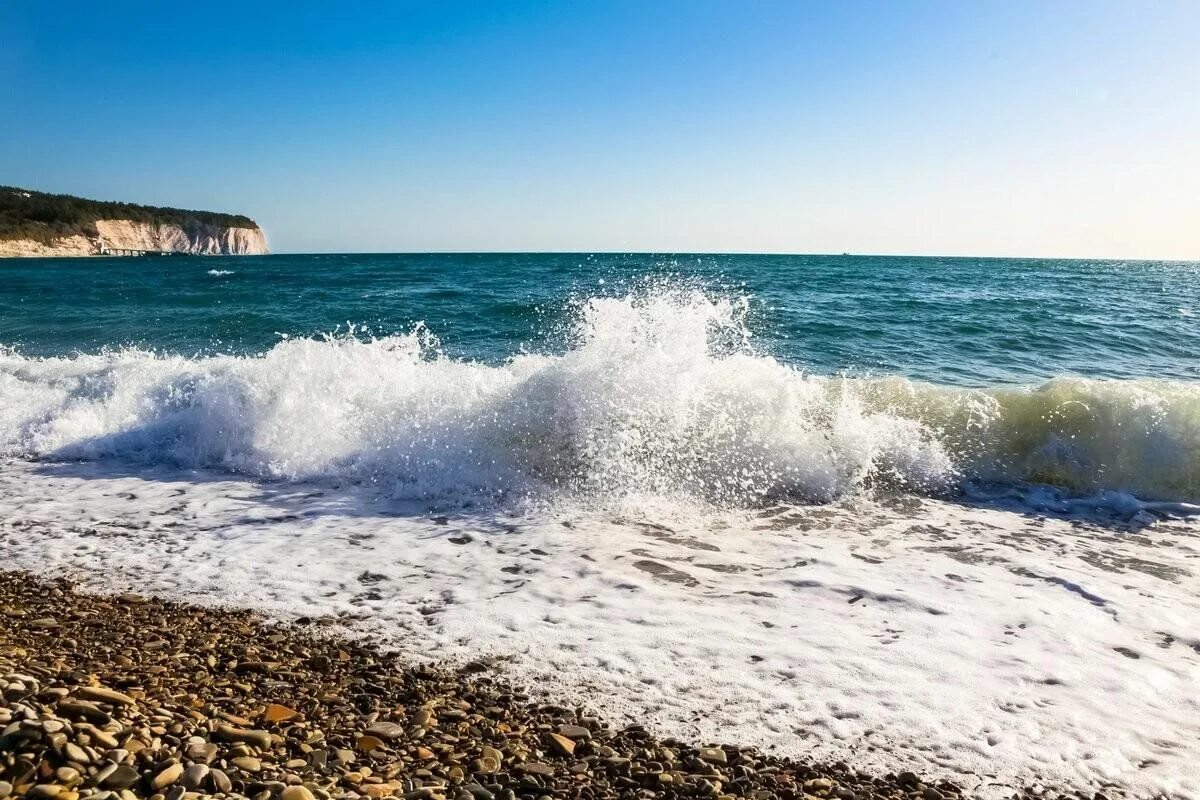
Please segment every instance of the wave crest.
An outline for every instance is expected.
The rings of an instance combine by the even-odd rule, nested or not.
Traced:
[[[1074,491],[1121,490],[1156,499],[1191,499],[1200,495],[1200,389],[1190,384],[1162,381],[1101,381],[1064,377],[1032,389],[969,390],[919,383],[900,378],[817,377],[754,351],[745,323],[746,301],[684,291],[659,291],[621,298],[591,298],[578,305],[565,354],[518,355],[498,367],[446,358],[426,330],[364,341],[351,336],[283,340],[263,355],[184,358],[131,349],[65,358],[30,359],[12,351],[0,351],[0,447],[9,456],[62,459],[103,459],[231,470],[264,478],[330,478],[372,482],[399,495],[545,496],[566,493],[602,501],[641,496],[693,498],[725,505],[750,505],[776,499],[826,501],[878,485],[928,492],[948,491],[965,480],[1047,483]]]

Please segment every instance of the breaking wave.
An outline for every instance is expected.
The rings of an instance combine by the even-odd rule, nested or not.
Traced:
[[[12,458],[91,460],[222,469],[266,479],[330,479],[369,482],[398,496],[546,497],[567,494],[594,499],[670,496],[741,507],[775,500],[828,501],[867,489],[949,493],[972,481],[1048,484],[1079,495],[1115,489],[1149,499],[1182,500],[1200,498],[1200,386],[1154,380],[1104,381],[1062,376],[1036,388],[961,389],[901,379],[814,376],[754,350],[745,324],[746,300],[710,297],[699,291],[656,291],[620,298],[593,298],[579,303],[563,354],[520,354],[497,366],[446,358],[429,331],[365,340],[351,335],[283,340],[263,355],[186,358],[132,349],[68,357],[32,358],[0,349],[0,452]]]

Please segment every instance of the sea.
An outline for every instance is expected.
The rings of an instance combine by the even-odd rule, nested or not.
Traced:
[[[73,576],[96,590],[134,589],[204,604],[251,607],[281,619],[325,617],[415,659],[452,663],[481,660],[525,689],[690,740],[755,744],[789,755],[950,778],[980,797],[1006,797],[1022,786],[1103,791],[1114,797],[1200,797],[1200,263],[919,257],[613,254],[326,254],[311,255],[0,260],[0,566]]]

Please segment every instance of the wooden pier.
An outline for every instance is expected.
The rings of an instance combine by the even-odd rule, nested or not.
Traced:
[[[168,256],[187,255],[178,251],[120,248],[111,247],[101,243],[99,247],[98,255],[105,256],[133,257],[150,256]]]

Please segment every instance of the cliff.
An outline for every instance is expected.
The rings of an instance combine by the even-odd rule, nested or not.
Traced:
[[[268,250],[264,233],[251,218],[239,215],[89,200],[66,195],[52,195],[9,187],[0,187],[0,257],[60,257],[100,255],[110,251],[155,251],[199,255],[247,255],[266,254]]]
[[[49,243],[27,239],[0,239],[0,257],[64,257],[100,255],[105,250],[164,251],[195,255],[256,255],[269,253],[264,235],[260,228],[225,227],[206,225],[187,230],[178,225],[160,225],[122,220],[98,220],[94,223],[99,235],[91,237],[78,234],[52,239]]]

